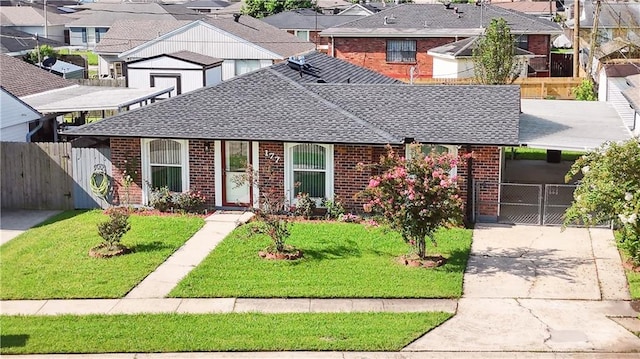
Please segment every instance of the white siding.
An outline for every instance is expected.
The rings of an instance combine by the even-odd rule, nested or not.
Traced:
[[[136,69],[128,68],[128,87],[133,88],[147,88],[151,87],[151,79],[152,75],[172,75],[179,76],[180,86],[181,93],[185,93],[204,87],[203,80],[203,69],[191,70],[150,69]],[[171,86],[177,87],[171,93],[172,97],[177,95],[178,85],[174,78],[166,79],[155,78],[155,87],[161,88]]]
[[[604,69],[602,69],[599,74],[598,77],[598,100],[602,102],[606,102],[607,100],[607,89],[608,85],[606,73]]]
[[[458,74],[459,72],[459,60],[439,57],[433,57],[433,78],[459,78]]]
[[[4,128],[2,128],[1,132],[0,141],[5,142],[26,142],[26,136],[28,132],[28,124],[24,123],[25,124],[20,124]]]
[[[279,59],[277,55],[261,49],[255,45],[239,39],[223,31],[200,24],[196,26],[189,27],[178,33],[168,38],[143,47],[131,53],[126,55],[126,59],[135,59],[151,57],[165,53],[171,53],[184,50],[195,52],[217,58],[226,59]]]
[[[206,70],[206,81],[205,86],[212,86],[222,82],[222,66],[218,66],[213,68]]]
[[[202,69],[202,66],[197,64],[165,56],[153,58],[141,61],[134,63],[128,64],[128,69],[139,68],[169,69],[201,69]]]
[[[65,28],[64,25],[58,25],[56,26],[48,26],[47,30],[49,39],[59,41],[64,43],[64,32]],[[26,32],[33,35],[38,35],[44,37],[44,26],[12,26],[11,28],[22,31]]]
[[[222,80],[225,81],[232,78],[236,76],[235,61],[235,60],[230,59],[228,60],[224,60],[223,64],[222,65]],[[272,60],[260,60],[260,68],[262,68],[270,66],[274,63]]]
[[[41,118],[40,114],[35,111],[21,101],[10,95],[3,89],[0,93],[0,123],[1,141],[12,141],[25,142],[28,131],[28,123]]]
[[[622,94],[622,92],[632,87],[630,87],[627,83],[625,78],[619,77],[613,77],[608,79],[607,90],[607,96],[606,101],[612,105],[625,124],[630,130],[633,126],[635,111],[630,106],[628,101]]]

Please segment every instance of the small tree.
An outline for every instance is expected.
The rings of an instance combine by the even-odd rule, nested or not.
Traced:
[[[586,78],[576,87],[572,89],[573,92],[576,97],[576,100],[589,101],[597,101],[597,95],[595,91],[593,82],[590,79]]]
[[[246,0],[242,8],[242,13],[256,18],[260,18],[264,17],[285,11],[303,8],[314,8],[314,2],[307,0]]]
[[[640,148],[639,138],[634,138],[622,143],[609,142],[605,144],[596,150],[588,153],[580,158],[575,162],[564,179],[568,182],[581,172],[583,176],[574,193],[574,200],[570,208],[565,212],[564,224],[583,223],[589,227],[603,222],[614,221],[620,229],[619,245],[633,261],[636,266],[640,264]]]
[[[122,237],[131,229],[130,225],[128,221],[129,217],[128,209],[123,207],[119,207],[115,208],[111,208],[108,213],[109,217],[109,220],[98,224],[98,232],[103,240],[102,246],[108,251],[113,251],[125,248],[120,242]]]
[[[492,19],[485,31],[484,35],[478,39],[473,50],[473,56],[474,70],[476,81],[482,84],[494,85],[511,83],[517,78],[519,71],[519,66],[515,54],[515,39],[504,19],[500,18],[496,19]]]
[[[25,60],[30,63],[35,64],[41,63],[45,58],[49,57],[53,57],[58,58],[60,54],[49,45],[41,45],[33,49],[26,55]]]
[[[386,155],[381,157],[380,162],[375,166],[381,174],[372,176],[367,187],[362,193],[368,202],[364,205],[365,211],[382,215],[391,228],[401,233],[403,239],[415,249],[418,256],[422,259],[426,258],[426,238],[436,245],[433,234],[439,227],[452,223],[459,223],[463,220],[462,202],[457,185],[456,176],[450,174],[451,169],[457,165],[458,159],[450,155],[439,155],[433,152],[426,156],[422,154],[417,146],[412,146],[413,155],[410,160],[399,156],[389,145]]]

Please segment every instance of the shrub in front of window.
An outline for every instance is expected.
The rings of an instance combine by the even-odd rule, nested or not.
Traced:
[[[173,195],[167,186],[162,187],[151,190],[149,205],[152,207],[162,212],[166,212],[175,207]]]
[[[199,191],[188,190],[184,192],[175,194],[173,200],[177,210],[186,212],[187,213],[201,213],[205,209],[206,197]]]
[[[345,214],[345,209],[341,201],[335,195],[333,200],[329,199],[323,199],[321,205],[326,208],[326,219],[332,219],[334,220],[338,219]]]
[[[296,197],[297,200],[295,208],[295,215],[300,216],[306,219],[310,219],[314,216],[314,211],[316,208],[316,204],[314,200],[310,197],[308,193],[299,193]]]
[[[384,219],[389,226],[400,233],[405,242],[411,245],[420,259],[425,259],[427,254],[426,243],[428,238],[435,247],[436,243],[433,234],[439,227],[460,224],[463,219],[463,202],[459,194],[456,175],[451,175],[451,169],[457,165],[458,158],[448,154],[439,154],[432,152],[427,155],[422,155],[417,144],[411,148],[413,152],[409,159],[400,156],[388,145],[386,155],[382,156],[378,164],[373,165],[378,175],[371,176],[369,183],[365,190],[361,193],[365,199],[364,210],[379,216]]]

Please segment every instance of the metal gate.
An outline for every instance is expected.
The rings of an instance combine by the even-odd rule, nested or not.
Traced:
[[[573,193],[576,187],[576,185],[550,184],[499,183],[498,222],[503,223],[518,224],[541,225],[562,225],[565,211],[571,206],[573,199]],[[487,204],[480,201],[476,203],[476,212],[480,205]],[[477,185],[476,190],[481,187]]]

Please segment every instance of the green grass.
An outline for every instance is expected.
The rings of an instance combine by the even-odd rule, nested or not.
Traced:
[[[626,274],[629,286],[630,294],[632,299],[640,299],[640,272],[636,272],[628,269],[625,269]],[[625,259],[624,255],[623,257],[623,261]]]
[[[546,150],[541,149],[537,149],[525,147],[505,147],[506,154],[508,159],[512,159],[512,150],[513,152],[513,159],[530,160],[546,160]],[[561,155],[562,161],[574,161],[578,158],[584,154],[584,152],[570,151],[562,151]]]
[[[93,52],[89,50],[69,50],[66,52],[62,52],[63,54],[80,55],[86,58],[87,60],[87,64],[90,65],[98,65],[98,55]]]
[[[96,225],[108,218],[100,211],[69,211],[62,213],[39,226],[31,229],[0,247],[1,269],[0,299],[97,298],[117,298],[123,296],[161,263],[202,226],[204,222],[201,218],[184,216],[178,217],[130,216],[131,230],[122,238],[122,243],[133,249],[133,253],[109,259],[96,259],[88,256],[88,250],[101,242]]]
[[[433,313],[364,313],[242,314],[170,314],[67,316],[1,316],[0,323],[2,327],[1,354],[146,352],[264,351],[301,350],[379,351],[397,351],[449,318],[452,314],[437,312]]]
[[[450,259],[445,266],[435,269],[413,268],[396,263],[396,258],[407,253],[408,247],[395,232],[385,231],[380,228],[368,229],[358,224],[321,222],[295,223],[288,243],[304,251],[304,258],[296,261],[275,261],[259,258],[258,252],[271,242],[265,235],[246,239],[247,226],[240,227],[232,233],[193,271],[169,294],[173,297],[297,297],[336,298],[455,298],[461,295],[463,273],[469,253],[472,234],[470,230],[458,229],[443,230],[436,234],[439,239],[437,248],[429,248],[432,254],[437,251]]]

